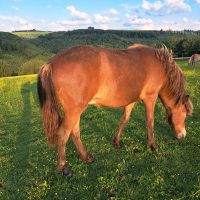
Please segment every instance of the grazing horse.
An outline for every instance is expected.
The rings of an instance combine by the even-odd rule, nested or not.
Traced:
[[[193,54],[190,58],[188,63],[193,66],[193,64],[194,66],[196,62],[200,61],[200,54]]]
[[[70,135],[79,153],[82,160],[90,163],[94,158],[87,152],[85,147],[80,138],[80,129],[79,125],[81,115],[90,103],[91,104],[115,108],[124,107],[124,112],[121,118],[117,135],[113,140],[115,147],[119,148],[123,129],[126,124],[137,101],[142,100],[145,106],[146,114],[147,137],[148,145],[151,149],[156,149],[157,147],[154,141],[154,109],[158,96],[166,109],[168,121],[175,135],[178,139],[186,137],[185,121],[186,116],[192,114],[192,104],[185,90],[184,77],[180,69],[174,61],[169,51],[165,48],[158,49],[142,45],[134,45],[129,48],[119,50],[115,49],[97,48],[90,46],[78,46],[70,48],[60,53],[50,60],[48,64],[44,65],[41,69],[38,76],[38,91],[45,132],[50,147],[57,145],[58,151],[58,155],[57,170],[62,172],[67,176],[73,175],[66,163],[66,144]],[[64,117],[61,117],[61,107],[64,112]]]

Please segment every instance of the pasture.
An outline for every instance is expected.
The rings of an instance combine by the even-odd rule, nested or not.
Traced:
[[[51,32],[45,31],[20,31],[18,32],[12,32],[12,34],[16,35],[22,38],[30,39],[34,39],[39,37],[41,35],[45,35]]]
[[[129,122],[124,131],[122,148],[117,152],[113,146],[112,139],[117,131],[120,117],[122,113],[122,109],[116,110],[105,108],[89,106],[81,118],[81,136],[87,148],[96,158],[95,162],[89,165],[81,162],[77,154],[74,146],[71,140],[67,143],[67,159],[74,174],[71,178],[67,178],[55,171],[55,167],[57,155],[56,149],[49,149],[44,135],[43,128],[40,116],[36,88],[36,75],[32,75],[3,78],[0,79],[0,192],[0,199],[88,199],[185,199],[200,199],[200,88],[200,64],[198,63],[195,68],[188,66],[186,62],[178,61],[185,75],[187,82],[187,90],[193,102],[194,108],[193,116],[188,118],[186,123],[187,133],[185,140],[179,141],[174,138],[171,130],[166,122],[164,108],[158,100],[155,112],[155,135],[159,150],[157,154],[147,149],[146,140],[146,134],[144,109],[142,102],[138,103],[132,114]]]

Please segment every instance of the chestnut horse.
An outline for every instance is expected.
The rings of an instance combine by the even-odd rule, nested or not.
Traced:
[[[114,49],[97,48],[89,46],[78,46],[70,48],[60,53],[50,60],[48,64],[44,65],[39,72],[38,81],[38,91],[42,115],[45,131],[49,146],[57,146],[58,150],[58,155],[57,170],[62,172],[67,176],[73,175],[66,163],[66,144],[70,135],[80,155],[81,159],[87,162],[92,162],[93,158],[86,150],[80,138],[80,116],[89,104],[93,104],[115,108],[124,107],[124,112],[120,122],[118,133],[113,140],[116,148],[119,148],[123,129],[126,124],[137,101],[143,100],[146,111],[146,116],[147,136],[148,146],[152,149],[156,149],[157,147],[154,141],[154,109],[157,98],[160,98],[167,112],[167,119],[173,130],[175,135],[178,139],[186,137],[185,121],[186,116],[192,114],[192,104],[185,90],[184,81],[184,77],[179,67],[177,66],[168,50],[165,48],[157,49],[142,45],[134,45],[129,48],[120,50]],[[61,106],[64,112],[64,118],[61,117]]]
[[[193,64],[194,66],[196,62],[200,61],[200,54],[193,54],[190,58],[188,63],[193,66]]]

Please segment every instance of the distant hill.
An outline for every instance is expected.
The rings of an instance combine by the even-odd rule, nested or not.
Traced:
[[[55,54],[62,49],[77,45],[90,45],[109,48],[126,48],[134,43],[141,43],[156,46],[163,44],[173,50],[175,56],[190,56],[194,53],[200,53],[200,32],[188,31],[181,32],[165,31],[136,31],[114,30],[86,29],[63,32],[52,32],[34,31],[28,32],[19,31],[11,33],[0,32],[0,77],[7,76],[36,73],[42,64]]]
[[[33,44],[28,40],[17,36],[13,34],[4,32],[0,32],[0,77],[7,76],[22,74],[36,73],[42,64],[46,62],[53,54],[44,49]]]

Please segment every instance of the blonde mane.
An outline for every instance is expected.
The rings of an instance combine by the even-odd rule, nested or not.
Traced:
[[[172,56],[172,54],[165,46],[159,49],[156,49],[155,54],[155,55],[160,62],[161,62],[164,67],[167,78],[167,81],[165,86],[168,90],[169,91],[169,95],[176,100],[176,104],[184,104],[188,115],[192,115],[193,110],[193,106],[191,100],[189,99],[189,95],[186,94],[185,85],[185,79],[181,69],[180,68],[175,62]]]
[[[182,72],[180,68],[175,62],[172,56],[172,55],[166,47],[163,47],[159,49],[156,49],[155,54],[157,58],[162,64],[165,70],[166,75],[167,77],[167,81],[165,86],[169,91],[170,96],[175,98],[176,99],[176,103],[183,103],[185,99],[186,94],[185,87],[185,80]]]

